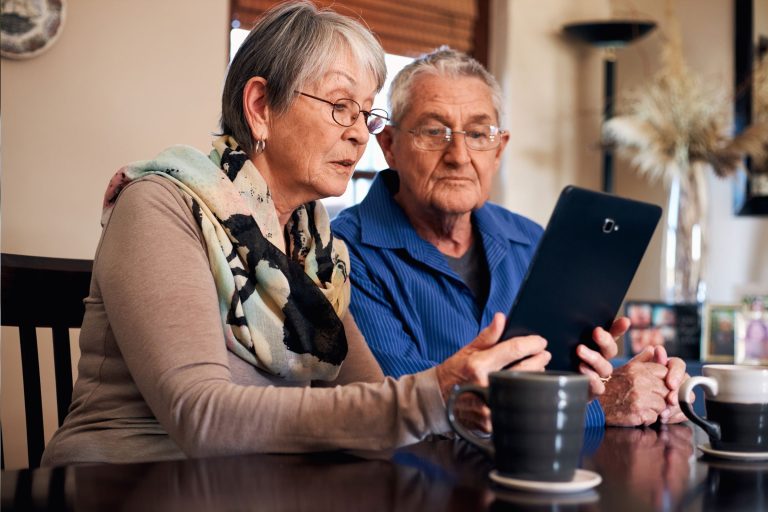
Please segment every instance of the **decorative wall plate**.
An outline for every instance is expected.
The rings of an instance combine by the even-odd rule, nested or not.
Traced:
[[[0,56],[6,58],[21,59],[34,57],[47,50],[61,33],[65,18],[66,0],[2,0],[0,12]]]

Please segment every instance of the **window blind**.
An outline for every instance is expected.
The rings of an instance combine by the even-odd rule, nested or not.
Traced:
[[[397,2],[389,0],[315,0],[319,7],[331,7],[337,12],[363,21],[379,39],[386,52],[399,55],[414,56],[430,51],[442,45],[448,45],[455,49],[468,53],[482,62],[487,63],[487,0],[410,0],[406,2]],[[269,8],[280,2],[276,0],[232,0],[232,20],[235,26],[246,29],[252,28],[257,19]]]

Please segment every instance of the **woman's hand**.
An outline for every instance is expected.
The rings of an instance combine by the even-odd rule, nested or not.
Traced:
[[[591,349],[584,345],[578,345],[577,354],[582,361],[579,366],[579,371],[590,378],[590,400],[606,392],[606,384],[610,379],[613,372],[613,368],[609,360],[617,355],[618,351],[616,339],[624,334],[630,326],[630,320],[626,317],[622,317],[613,322],[609,332],[600,327],[595,328],[593,332],[593,339],[599,348],[599,352]]]
[[[503,314],[497,313],[490,324],[474,340],[436,367],[438,382],[445,401],[456,384],[473,384],[488,386],[488,374],[511,365],[511,369],[522,371],[543,371],[551,358],[551,354],[545,350],[547,342],[541,336],[528,336],[512,338],[502,343],[498,343],[504,328],[505,318]],[[477,399],[470,396],[466,396],[457,401],[455,414],[468,428],[490,431],[490,411]]]

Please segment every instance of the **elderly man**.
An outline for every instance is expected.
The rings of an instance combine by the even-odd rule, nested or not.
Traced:
[[[489,324],[496,340],[504,328],[497,312],[507,312],[513,303],[542,232],[540,225],[488,202],[491,186],[510,134],[498,128],[502,95],[497,82],[476,60],[449,49],[440,49],[413,62],[395,77],[391,90],[392,123],[377,138],[391,169],[380,172],[363,202],[341,213],[333,224],[334,232],[348,243],[352,262],[352,313],[386,374],[396,376],[433,367],[477,336]],[[663,348],[649,348],[605,380],[605,390],[588,408],[587,425],[648,425],[657,421],[674,422],[685,420],[677,404],[676,391],[685,375],[685,364],[677,358],[668,358]],[[595,369],[615,354],[615,344],[597,353],[582,345],[576,351],[582,360],[581,371],[596,378]],[[622,336],[630,322],[622,318],[611,327],[611,336]],[[608,335],[600,328],[595,329],[595,340]]]

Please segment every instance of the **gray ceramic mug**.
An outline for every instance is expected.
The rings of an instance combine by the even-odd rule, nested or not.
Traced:
[[[447,402],[448,420],[458,435],[487,453],[494,459],[496,467],[500,474],[512,478],[541,481],[560,482],[573,480],[583,443],[584,421],[589,392],[589,380],[587,376],[570,372],[532,372],[500,371],[489,374],[489,387],[466,385],[455,388]],[[471,393],[483,400],[490,407],[493,432],[491,441],[481,438],[467,429],[456,420],[454,409],[456,400],[462,393]]]

